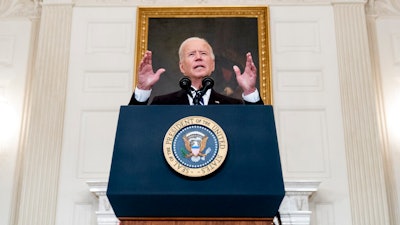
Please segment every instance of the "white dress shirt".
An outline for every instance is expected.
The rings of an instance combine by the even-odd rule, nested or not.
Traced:
[[[151,94],[151,91],[153,90],[143,90],[136,87],[134,92],[135,94],[135,99],[140,102],[144,102],[148,100]],[[242,96],[243,100],[253,103],[258,102],[260,99],[258,89],[252,93],[247,95],[242,94]],[[203,96],[203,105],[208,105],[209,99],[210,99],[211,89],[209,89]],[[188,95],[188,98],[190,105],[193,105],[193,98]],[[192,90],[192,96],[196,95],[195,94],[194,90],[193,92]]]

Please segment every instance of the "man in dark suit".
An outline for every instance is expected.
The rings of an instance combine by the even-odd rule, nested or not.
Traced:
[[[215,68],[215,57],[212,48],[206,40],[198,37],[192,37],[185,40],[181,45],[179,49],[179,67],[183,75],[190,79],[193,94],[183,89],[172,93],[160,96],[156,96],[150,104],[167,105],[179,104],[188,105],[193,105],[196,100],[194,102],[194,97],[197,91],[202,89],[203,85],[203,79],[209,77]],[[256,87],[257,69],[253,61],[250,53],[246,53],[246,65],[243,74],[237,66],[233,66],[237,81],[239,85],[243,90],[242,99],[237,99],[222,95],[212,89],[206,90],[201,99],[201,105],[216,104],[263,104],[258,91]],[[155,73],[152,67],[152,52],[147,50],[144,56],[140,63],[138,70],[138,83],[128,105],[147,105],[153,85],[159,80],[161,74],[165,72],[165,68],[160,68]]]

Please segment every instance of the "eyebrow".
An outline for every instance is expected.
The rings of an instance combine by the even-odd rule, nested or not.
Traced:
[[[205,50],[190,50],[192,51],[188,51],[187,54],[190,54],[199,51],[197,52],[204,53],[209,53],[209,51]]]

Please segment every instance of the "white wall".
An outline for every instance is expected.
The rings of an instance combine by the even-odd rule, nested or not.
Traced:
[[[285,180],[319,180],[321,184],[317,193],[312,202],[313,224],[351,224],[349,194],[342,121],[335,34],[332,6],[271,6],[271,36],[272,58],[272,72],[274,105],[284,177]]]
[[[71,50],[64,131],[59,190],[59,194],[57,214],[57,225],[83,225],[92,224],[96,222],[93,212],[97,209],[94,203],[94,197],[89,191],[86,181],[91,180],[108,180],[119,109],[120,106],[128,103],[132,93],[135,38],[136,18],[135,13],[136,7],[115,7],[105,8],[75,7],[72,28]]]
[[[400,194],[400,166],[400,140],[400,61],[400,19],[388,18],[382,18],[377,21],[377,33],[379,52],[381,85],[383,97],[383,105],[385,112],[385,117],[387,125],[388,144],[389,158],[392,164],[390,169],[394,172],[394,175],[398,194]],[[398,205],[400,202],[400,195],[397,198]]]
[[[26,19],[14,19],[8,20],[0,21],[0,219],[0,225],[8,225],[12,204],[12,198],[14,193],[17,172],[16,172],[18,148],[19,140],[18,140],[22,118],[24,97],[26,80],[28,68],[28,61],[31,32],[31,22]]]

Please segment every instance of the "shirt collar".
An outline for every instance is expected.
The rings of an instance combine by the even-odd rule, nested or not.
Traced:
[[[204,95],[203,96],[203,101],[204,105],[208,105],[208,104],[210,97],[211,93],[211,89],[208,89]],[[189,94],[188,97],[190,105],[193,105],[193,99]],[[196,92],[195,94],[195,90],[194,90],[192,91],[191,92],[192,96],[195,96]]]

